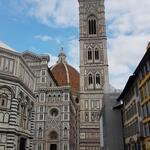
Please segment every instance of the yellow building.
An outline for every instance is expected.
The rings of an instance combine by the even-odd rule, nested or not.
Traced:
[[[144,141],[145,149],[148,150],[150,150],[150,44],[149,42],[147,49],[147,51],[144,56],[138,67],[134,73],[139,72],[139,87],[141,98],[141,103],[142,115],[143,125]]]
[[[118,99],[118,100],[123,102],[122,112],[124,133],[124,140],[125,150],[150,150],[150,42],[147,47],[147,50],[145,54],[134,72],[129,78],[121,94]]]

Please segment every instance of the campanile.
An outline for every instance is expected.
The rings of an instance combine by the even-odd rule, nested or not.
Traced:
[[[105,13],[104,0],[79,0],[79,14],[80,22],[79,26],[80,30],[80,83],[80,141],[79,145],[81,150],[100,150],[100,147],[102,140],[100,135],[102,134],[102,122],[100,118],[100,114],[102,106],[102,102],[104,91],[108,85],[108,71],[107,48],[106,28],[105,23]]]

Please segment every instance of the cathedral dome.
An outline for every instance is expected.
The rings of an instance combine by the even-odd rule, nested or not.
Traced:
[[[63,48],[62,50],[58,57],[59,57],[59,59],[56,64],[51,67],[50,69],[53,75],[53,76],[57,82],[58,86],[65,86],[70,85],[72,90],[72,91],[77,92],[79,91],[79,72],[73,67],[68,64],[66,60],[66,56],[63,51]]]

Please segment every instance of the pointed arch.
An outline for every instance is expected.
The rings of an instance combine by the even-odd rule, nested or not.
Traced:
[[[101,74],[98,72],[96,72],[95,75],[95,86],[96,88],[100,88],[101,84]]]
[[[95,78],[95,82],[97,86],[97,84],[100,85],[101,84],[100,77],[100,73],[96,73]]]
[[[2,86],[0,86],[0,107],[4,108],[8,108],[9,107],[10,108],[11,103],[11,99],[15,97],[15,95],[13,89],[11,87],[4,85]]]
[[[43,128],[39,127],[38,136],[40,139],[42,136],[42,129]]]
[[[93,85],[93,73],[89,72],[88,77],[88,85]]]
[[[88,31],[89,35],[92,35],[97,34],[97,20],[95,16],[96,15],[90,15],[88,18]]]
[[[50,134],[50,139],[53,140],[57,140],[58,138],[58,133],[55,131],[51,131]]]
[[[99,47],[98,49],[97,45],[94,49],[94,53],[95,59],[96,61],[100,59]]]
[[[92,48],[90,47],[88,47],[87,52],[87,58],[89,61],[92,60]]]

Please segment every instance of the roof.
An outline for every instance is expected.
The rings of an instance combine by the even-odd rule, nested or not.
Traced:
[[[6,49],[10,50],[15,51],[14,49],[9,46],[5,43],[1,41],[0,42],[0,47]]]
[[[80,87],[79,80],[80,80],[79,73],[76,69],[67,63],[65,57],[66,59],[66,56],[62,51],[59,55],[59,59],[56,64],[51,67],[50,70],[53,76],[57,82],[58,86],[69,86],[67,85],[71,86],[72,91],[77,92],[79,91],[79,85]]]
[[[59,86],[63,86],[70,85],[72,89],[72,90],[77,91],[79,90],[79,74],[76,69],[69,65],[64,63],[58,63],[58,64],[51,68],[50,67],[51,71],[51,72],[53,76],[57,82],[57,83]]]
[[[135,80],[136,79],[136,75],[135,74],[130,76],[129,77],[129,78],[122,92],[118,98],[117,101],[120,101],[123,97],[124,99],[124,97],[131,86]]]
[[[48,72],[50,75],[55,84],[58,86],[58,84],[52,73],[50,69],[48,67]]]
[[[49,55],[38,55],[33,52],[29,51],[26,51],[22,53],[22,56],[25,58],[30,58],[28,57],[33,58],[30,60],[34,59],[40,61],[44,60],[49,61],[50,59]]]

